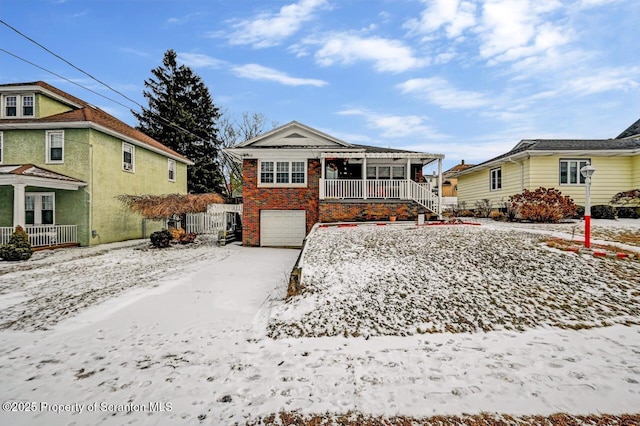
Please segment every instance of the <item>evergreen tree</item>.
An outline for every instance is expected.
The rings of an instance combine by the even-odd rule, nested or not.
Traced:
[[[144,81],[146,90],[142,93],[150,106],[142,110],[142,114],[133,112],[139,123],[138,130],[159,141],[175,151],[194,161],[195,165],[188,167],[188,191],[192,193],[224,192],[224,182],[218,161],[218,152],[221,143],[218,137],[218,130],[216,126],[220,114],[219,110],[214,104],[208,89],[200,77],[185,65],[177,65],[177,53],[173,50],[168,50],[164,56],[162,65],[150,71],[154,76]]]

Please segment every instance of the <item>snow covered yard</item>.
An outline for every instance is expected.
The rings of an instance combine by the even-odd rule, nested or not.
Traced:
[[[415,280],[399,285],[403,270],[392,253],[380,255],[382,264],[396,266],[390,273],[369,256],[383,242],[396,239],[395,232],[411,231],[402,225],[379,227],[367,243],[353,236],[347,262],[332,266],[323,257],[340,258],[337,241],[329,238],[305,259],[305,269],[318,268],[313,276],[319,288],[284,303],[287,277],[300,251],[259,248],[201,246],[160,251],[145,250],[141,242],[36,254],[33,261],[17,264],[0,263],[2,324],[10,324],[0,331],[0,400],[12,403],[0,413],[0,424],[22,425],[105,424],[257,424],[282,411],[307,418],[319,413],[326,422],[351,412],[350,418],[381,416],[380,425],[397,415],[421,425],[421,419],[438,416],[486,413],[488,417],[514,424],[510,416],[567,414],[640,413],[640,331],[637,308],[638,276],[637,261],[585,257],[542,247],[536,241],[546,235],[565,235],[573,232],[563,225],[529,227],[485,222],[472,230],[440,228],[429,249],[415,252],[416,264],[436,254],[444,260],[436,276],[455,285],[457,279],[467,279],[470,290],[481,292],[482,305],[459,289],[446,293],[443,282],[435,281],[426,289],[438,294],[442,303],[467,301],[470,318],[464,329],[448,331],[444,325],[465,314],[460,309],[450,316],[445,305],[434,319],[424,322],[424,304],[419,301]],[[558,300],[565,295],[561,281],[595,302],[583,307],[589,314],[539,301],[543,314],[518,303],[510,292],[492,286],[507,307],[493,316],[474,306],[492,307],[481,274],[507,284],[516,283],[521,296],[538,303],[537,295],[527,294],[521,264],[531,264],[538,255],[546,260],[537,284]],[[339,306],[321,311],[338,323],[351,296],[338,279],[358,292],[358,279],[392,295],[361,292],[362,302],[372,303],[372,313],[333,332],[320,318],[309,326],[301,319],[322,302]],[[476,271],[469,256],[448,248],[471,245],[478,250],[492,252],[497,247],[521,248],[522,262],[498,259],[492,254],[475,255]],[[554,275],[574,273],[570,265],[591,270],[595,296],[566,277],[561,280]],[[487,332],[473,322],[477,318],[504,318]],[[337,287],[335,296],[322,287],[321,268]],[[639,233],[640,221],[626,225],[610,222],[626,233]],[[410,252],[413,241],[404,235],[393,250]],[[389,303],[402,319],[383,315],[379,304]],[[61,276],[53,291],[44,288],[55,271]],[[66,313],[58,313],[56,298],[68,299]],[[418,313],[402,306],[402,300],[418,303]],[[371,262],[372,272],[357,269],[358,261]],[[113,287],[94,299],[90,294],[103,286]],[[376,285],[375,271],[388,283],[385,288]],[[346,237],[365,230],[341,228]],[[301,332],[324,337],[286,337]],[[615,282],[594,279],[597,271]],[[502,262],[504,270],[482,262]],[[75,261],[75,267],[63,268],[58,265]],[[38,292],[52,292],[37,302]],[[317,232],[312,239],[333,234]],[[108,273],[118,267],[124,274]],[[638,414],[624,425],[638,421]],[[420,229],[417,236],[432,231]],[[94,282],[105,276],[101,285]]]
[[[170,250],[160,250],[151,247],[148,240],[136,240],[127,242],[90,247],[53,250],[36,252],[30,260],[25,262],[0,262],[0,329],[27,330],[45,330],[88,307],[98,304],[132,289],[144,291],[157,285],[160,280],[183,274],[204,258],[209,261],[219,260],[229,255],[229,250],[222,248],[211,250],[215,246],[212,241],[202,240],[196,246],[176,245]]]
[[[320,227],[308,238],[306,251],[301,259],[303,294],[292,298],[272,315],[268,330],[271,337],[290,337],[407,335],[442,332],[472,332],[502,330],[524,330],[537,327],[588,328],[619,324],[640,324],[640,262],[582,255],[554,250],[541,243],[541,236],[505,224],[487,223],[483,226],[433,226],[397,225],[389,226],[363,225],[355,227]],[[552,226],[557,229],[570,224]]]

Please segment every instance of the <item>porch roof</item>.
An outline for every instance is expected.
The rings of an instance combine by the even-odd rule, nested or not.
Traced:
[[[87,185],[87,183],[80,180],[39,167],[32,164],[24,164],[22,165],[6,165],[0,166],[0,185],[9,185],[22,184],[30,186],[36,186],[57,189],[76,190]]]

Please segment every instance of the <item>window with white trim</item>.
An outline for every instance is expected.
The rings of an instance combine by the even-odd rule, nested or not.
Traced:
[[[58,131],[46,131],[46,163],[51,163],[55,164],[64,162],[64,131],[60,130]]]
[[[13,96],[5,96],[4,101],[4,107],[5,117],[17,117],[17,98],[19,98],[15,95],[11,95]]]
[[[3,164],[4,146],[3,148],[3,132],[0,132],[0,164]]]
[[[560,185],[581,185],[585,184],[585,177],[580,173],[580,169],[591,163],[590,159],[560,159],[559,172]]]
[[[168,159],[168,180],[172,182],[176,182],[176,164],[175,160],[171,159]]]
[[[259,184],[264,184],[276,186],[302,186],[306,185],[307,167],[306,161],[296,161],[278,160],[276,161],[260,161],[259,170]]]
[[[25,117],[33,117],[34,115],[34,96],[32,95],[26,95],[22,96],[22,116]]]
[[[22,118],[24,117],[29,118],[35,116],[35,96],[32,94],[26,94],[22,95],[18,94],[2,95],[2,111],[0,115],[4,118]]]
[[[491,191],[500,190],[502,189],[502,172],[501,167],[499,167],[490,170],[490,189]]]
[[[133,173],[135,170],[135,148],[133,145],[123,142],[122,143],[122,167],[123,171],[125,171]]]
[[[375,166],[367,165],[367,179],[386,179],[384,180],[393,179],[400,180],[405,179],[405,166],[395,166],[383,165]]]
[[[55,193],[25,193],[25,221],[27,225],[32,225],[55,224]]]

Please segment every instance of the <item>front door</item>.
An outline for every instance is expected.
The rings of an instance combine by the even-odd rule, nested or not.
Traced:
[[[27,193],[25,196],[25,221],[27,225],[55,224],[55,217],[54,213],[55,209],[55,193]]]

